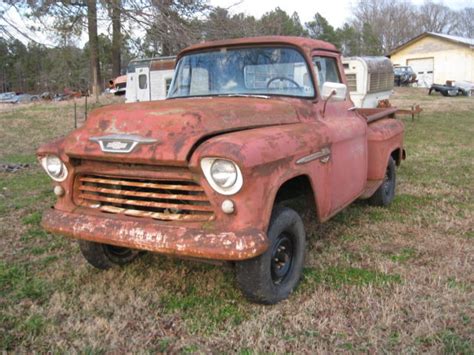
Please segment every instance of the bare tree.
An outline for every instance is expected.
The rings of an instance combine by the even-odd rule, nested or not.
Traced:
[[[197,41],[201,38],[200,27],[194,25],[197,18],[201,21],[206,18],[209,7],[206,0],[125,0],[121,10],[123,19],[130,23],[132,23],[142,31],[147,32],[144,40],[137,40],[137,45],[141,46],[141,51],[149,55],[167,55],[174,54],[181,49],[186,46]]]
[[[428,0],[418,9],[417,23],[419,28],[424,32],[446,33],[447,34],[454,32],[459,25],[458,22],[459,17],[457,16],[455,12],[448,7],[438,3]],[[470,21],[474,21],[472,17]]]
[[[410,2],[406,1],[378,0],[361,0],[353,10],[354,18],[351,23],[361,34],[365,33],[367,38],[375,39],[379,47],[378,54],[386,54],[392,49],[420,33],[414,21],[416,17],[416,9]],[[368,46],[372,48],[373,42]]]
[[[98,101],[101,90],[101,80],[99,60],[99,55],[97,27],[97,5],[96,0],[87,0],[87,11],[89,43],[90,57],[90,68],[92,80],[92,92],[95,96],[97,101]]]
[[[122,44],[121,21],[121,17],[122,7],[121,0],[109,0],[108,2],[110,6],[109,12],[112,22],[112,76],[115,77],[119,76],[121,73],[121,48]]]
[[[474,38],[474,7],[470,7],[459,11],[455,15],[458,19],[458,26],[455,32],[458,35],[468,38]]]

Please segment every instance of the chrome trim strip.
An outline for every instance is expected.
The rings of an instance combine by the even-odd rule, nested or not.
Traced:
[[[296,164],[304,164],[310,162],[314,160],[320,159],[321,163],[326,163],[329,161],[331,152],[330,148],[324,147],[326,148],[323,148],[319,151],[306,156],[301,158],[296,161]]]

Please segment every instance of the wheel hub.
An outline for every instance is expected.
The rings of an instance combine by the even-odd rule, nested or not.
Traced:
[[[273,282],[277,284],[282,282],[290,272],[292,266],[293,260],[293,244],[291,239],[286,235],[282,233],[279,238],[272,251],[271,270],[272,278]]]

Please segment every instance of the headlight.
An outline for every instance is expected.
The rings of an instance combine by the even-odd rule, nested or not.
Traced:
[[[49,176],[54,180],[59,182],[63,181],[67,178],[68,172],[66,167],[64,163],[57,156],[49,155],[41,159],[41,163],[43,167]]]
[[[201,161],[201,167],[208,182],[215,191],[224,195],[231,195],[237,193],[241,188],[243,184],[243,180],[241,172],[238,166],[233,161],[217,158],[203,158]]]
[[[228,188],[234,185],[237,179],[237,170],[235,164],[227,160],[218,159],[213,162],[211,166],[211,176],[214,181],[219,187],[224,188]]]

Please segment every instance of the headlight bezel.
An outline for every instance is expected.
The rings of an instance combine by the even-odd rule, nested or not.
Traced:
[[[41,157],[40,159],[42,167],[50,178],[57,182],[61,182],[65,181],[68,175],[68,170],[64,162],[57,155],[53,155],[52,154]],[[47,161],[51,159],[57,159],[60,163],[60,170],[58,174],[56,175],[51,172],[48,168],[49,164],[49,162]]]
[[[233,195],[239,192],[243,185],[243,176],[239,166],[233,161],[229,159],[217,157],[207,157],[201,159],[200,164],[205,177],[210,186],[218,193],[226,196]],[[235,170],[236,174],[236,178],[234,182],[231,186],[225,187],[219,185],[215,180],[212,173],[212,168],[215,162],[218,161],[226,162],[232,164]]]

